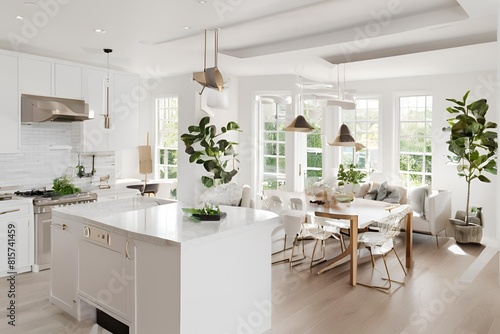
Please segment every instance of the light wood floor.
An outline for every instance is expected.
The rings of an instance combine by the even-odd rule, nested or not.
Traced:
[[[500,319],[499,254],[494,255],[471,283],[460,283],[459,278],[472,279],[475,267],[466,272],[486,247],[481,245],[456,245],[453,239],[440,237],[440,247],[436,247],[434,236],[414,235],[414,267],[405,278],[393,254],[388,255],[390,270],[395,279],[402,279],[407,283],[400,288],[394,283],[391,293],[387,294],[361,286],[352,287],[348,284],[349,276],[347,263],[321,275],[315,275],[321,265],[314,267],[311,275],[305,262],[291,268],[286,263],[273,265],[273,295],[272,334],[299,334],[368,333],[372,334],[411,333],[461,334],[488,333],[495,319]],[[2,278],[0,282],[0,334],[90,333],[91,323],[77,323],[62,311],[48,302],[50,270],[38,273],[19,274],[17,278],[17,320],[15,328],[8,326],[5,311],[8,302],[6,281]],[[359,282],[372,279],[371,263],[364,256],[359,267]],[[329,243],[328,255],[333,257],[339,250],[338,242],[332,239]],[[383,270],[382,259],[376,259],[377,269],[373,275],[377,282]],[[305,254],[310,254],[312,242],[308,241]],[[398,244],[399,254],[404,257],[403,244]],[[279,259],[281,255],[277,254],[273,259]]]

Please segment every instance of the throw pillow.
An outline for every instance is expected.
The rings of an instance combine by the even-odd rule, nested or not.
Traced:
[[[387,196],[387,181],[386,181],[382,183],[378,189],[377,192],[376,200],[379,201],[383,201]]]
[[[397,189],[394,189],[390,192],[389,192],[387,196],[383,201],[395,204],[399,204],[400,199],[399,198],[399,193]]]
[[[410,198],[410,204],[412,208],[413,211],[418,215],[423,218],[425,218],[425,199],[426,199],[429,188],[428,186],[421,186],[415,188],[411,191]]]
[[[371,192],[369,192],[364,196],[363,197],[364,199],[375,200],[377,195],[377,190]]]

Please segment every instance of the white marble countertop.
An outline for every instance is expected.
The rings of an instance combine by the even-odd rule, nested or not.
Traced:
[[[259,227],[263,224],[267,224],[271,230],[280,224],[278,215],[269,211],[239,207],[225,206],[220,206],[221,211],[226,212],[228,216],[220,221],[210,222],[196,221],[187,214],[183,212],[181,207],[174,201],[143,197],[138,197],[83,204],[58,208],[53,210],[53,219],[63,219],[68,218],[84,224],[92,225],[136,239],[160,245],[187,247],[193,246],[199,243],[208,242],[222,236],[229,236],[233,233],[241,233],[243,229],[250,229]]]

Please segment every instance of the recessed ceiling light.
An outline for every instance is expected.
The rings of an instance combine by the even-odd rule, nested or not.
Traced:
[[[107,32],[103,29],[101,29],[97,28],[99,29],[94,29],[94,32],[99,33],[103,33],[103,34]]]
[[[185,30],[189,30],[192,28],[188,26],[184,26],[183,29]]]
[[[24,17],[19,15],[15,17],[17,18],[15,19],[22,20],[24,19]]]
[[[37,4],[33,2],[24,2],[25,6],[32,7],[38,6],[37,5]]]
[[[206,1],[202,0],[199,0],[195,2],[198,4],[206,4]]]

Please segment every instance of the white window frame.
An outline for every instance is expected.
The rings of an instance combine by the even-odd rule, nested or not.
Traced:
[[[155,118],[155,132],[154,155],[154,177],[156,180],[171,181],[177,181],[177,178],[168,178],[168,172],[165,178],[160,178],[160,167],[175,167],[177,170],[177,176],[178,174],[178,160],[176,165],[169,165],[168,163],[160,164],[160,150],[164,149],[167,150],[177,150],[177,160],[179,157],[179,145],[177,141],[177,147],[164,147],[159,145],[160,133],[161,132],[159,122],[159,111],[157,107],[157,101],[161,99],[167,100],[173,99],[177,99],[177,130],[177,137],[179,137],[178,129],[179,119],[179,95],[165,95],[163,96],[157,96],[153,98],[153,106]],[[168,157],[163,157],[166,159]]]
[[[432,112],[434,112],[434,95],[429,91],[411,91],[409,92],[399,92],[393,96],[395,96],[395,120],[396,118],[395,127],[395,132],[397,135],[394,139],[394,151],[396,154],[395,169],[398,173],[401,179],[400,162],[400,156],[401,126],[401,112],[400,99],[403,97],[429,96],[433,99],[432,108]],[[422,174],[424,181],[426,175],[429,175],[431,178],[431,184],[428,186],[432,186],[432,162],[431,164],[429,173],[425,173],[425,162],[424,165],[424,171],[415,174]],[[431,116],[430,121],[425,120],[425,124],[426,123],[430,122],[431,129],[433,120]],[[424,143],[426,138],[431,139],[432,143],[432,135],[426,137],[424,134]],[[431,151],[428,155],[432,156],[432,144],[431,147]],[[425,182],[424,182],[420,185],[425,185]],[[413,186],[409,185],[407,186],[411,188]],[[424,158],[425,160],[425,153]]]

